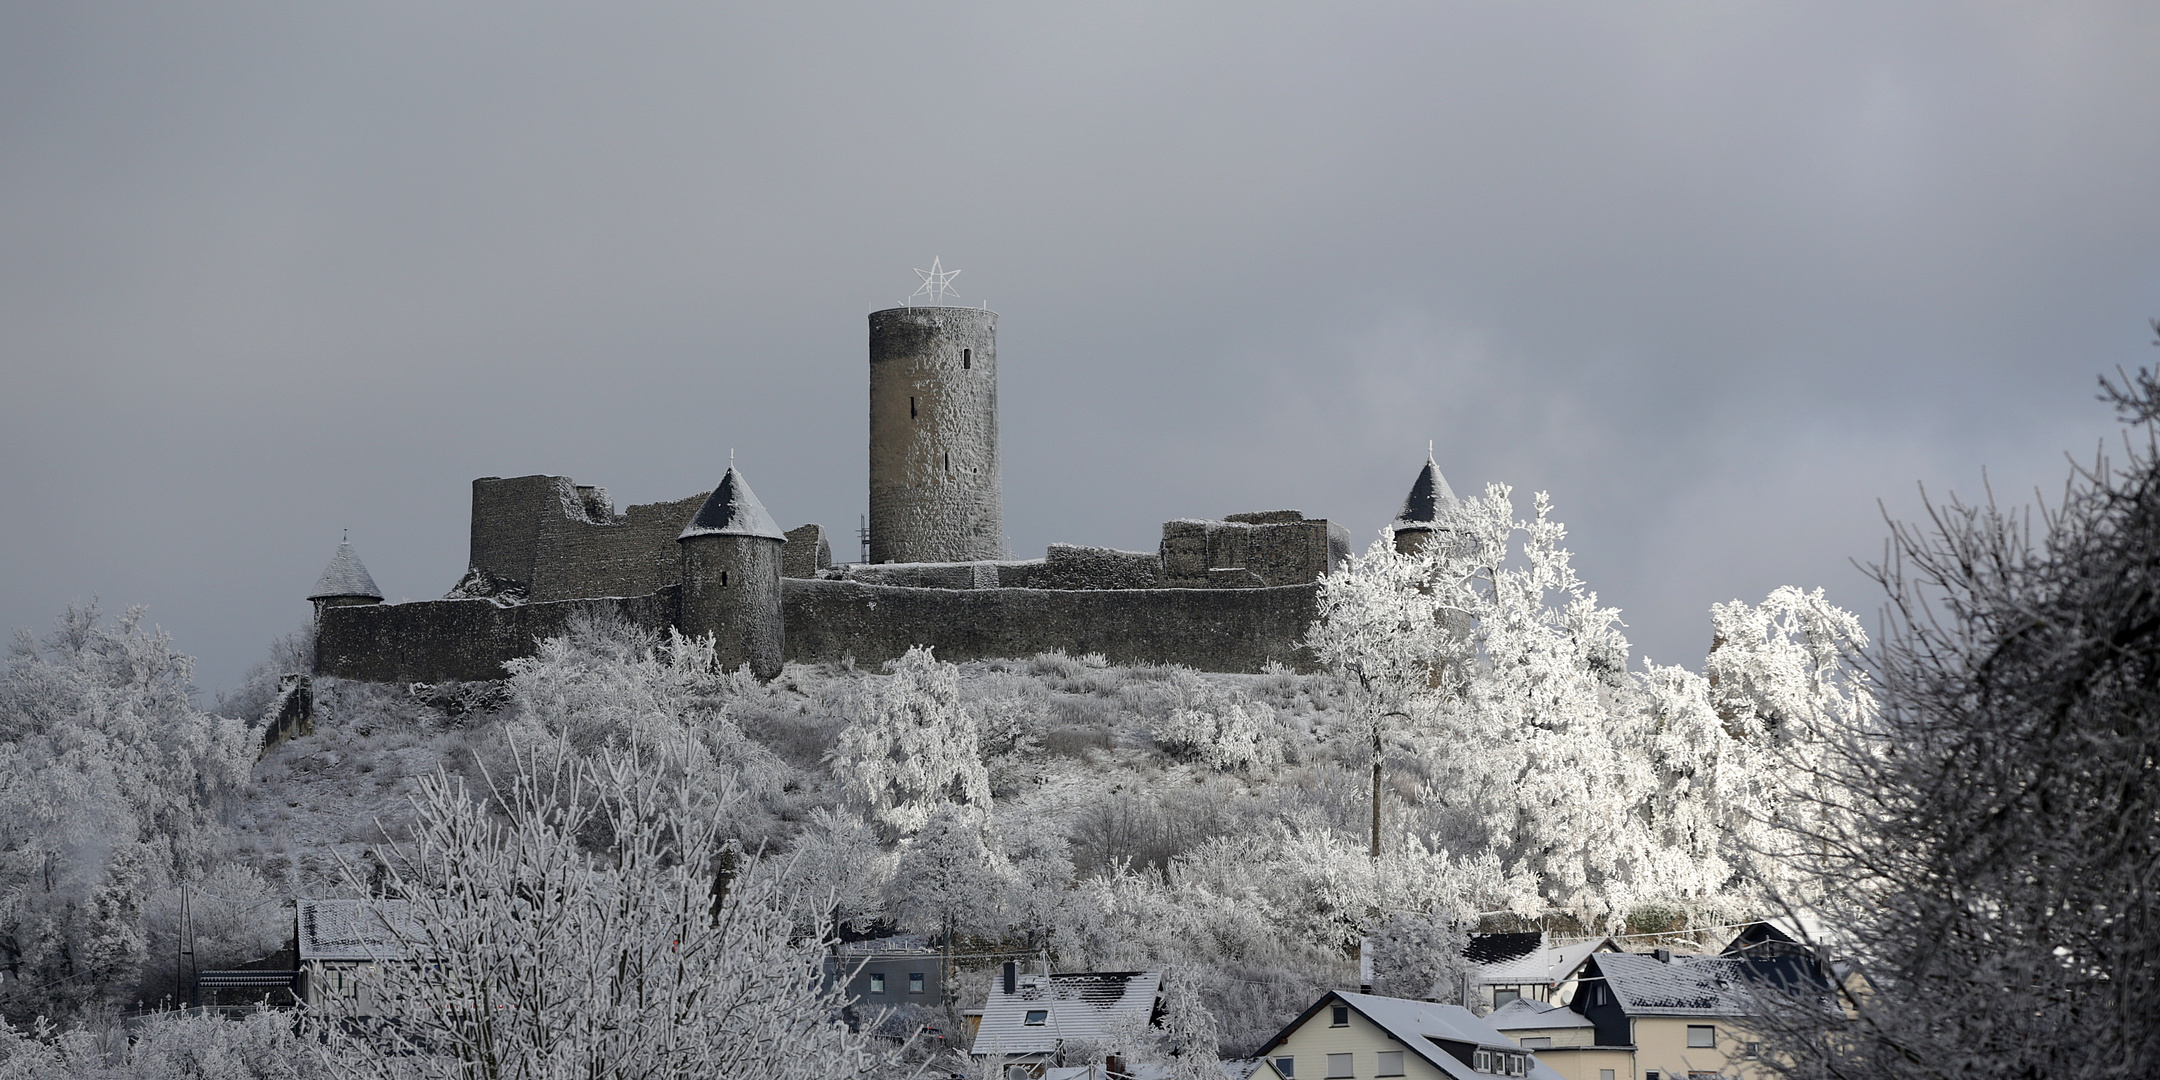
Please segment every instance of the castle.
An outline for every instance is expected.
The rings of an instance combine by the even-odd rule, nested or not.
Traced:
[[[1168,521],[1154,553],[1054,544],[1042,559],[1014,560],[1005,556],[998,444],[996,314],[984,308],[909,305],[870,314],[868,562],[836,567],[823,526],[808,524],[783,532],[732,463],[712,492],[616,511],[605,490],[546,475],[473,480],[470,561],[462,580],[441,600],[388,604],[349,544],[344,542],[308,598],[315,606],[316,674],[389,683],[502,679],[505,661],[534,653],[538,640],[561,633],[579,611],[606,612],[650,630],[714,635],[721,663],[771,679],[785,660],[883,662],[923,644],[947,660],[1026,656],[1052,650],[1099,654],[1117,663],[1176,663],[1208,671],[1251,672],[1270,664],[1311,667],[1302,639],[1316,614],[1320,576],[1340,566],[1351,551],[1345,527],[1288,510]],[[1399,549],[1428,537],[1453,496],[1429,455],[1393,528]]]

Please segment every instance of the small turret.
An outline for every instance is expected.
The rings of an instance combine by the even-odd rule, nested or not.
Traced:
[[[382,594],[349,542],[349,537],[341,540],[333,558],[321,575],[307,599],[314,604],[318,621],[322,611],[330,607],[362,605],[379,603],[384,599]]]
[[[719,664],[729,670],[747,663],[758,679],[769,680],[780,672],[783,661],[783,630],[781,612],[781,560],[786,538],[732,463],[722,480],[678,536],[682,557],[681,628],[686,635],[713,635]]]
[[[1420,550],[1442,526],[1441,522],[1459,503],[1440,471],[1429,447],[1428,459],[1418,475],[1395,521],[1390,524],[1396,549],[1399,553],[1412,554]]]

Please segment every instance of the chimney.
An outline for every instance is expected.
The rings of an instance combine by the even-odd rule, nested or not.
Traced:
[[[1105,1057],[1105,1072],[1111,1080],[1119,1080],[1127,1076],[1125,1066],[1121,1057],[1113,1054]]]
[[[1002,980],[1003,994],[1012,995],[1017,992],[1017,963],[1013,961],[1007,961],[1003,964],[1002,973]]]
[[[1672,960],[1672,953],[1669,949],[1661,948],[1653,950],[1653,954],[1659,963],[1670,964]]]

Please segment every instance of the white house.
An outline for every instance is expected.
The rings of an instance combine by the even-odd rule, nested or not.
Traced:
[[[1036,1076],[1047,1066],[1085,1064],[1064,1059],[1066,1050],[1087,1047],[1091,1053],[1120,1047],[1123,1042],[1160,1019],[1162,971],[1095,972],[1021,976],[1009,962],[985,1003],[970,1052],[976,1059],[998,1058],[1010,1066],[1026,1066]]]
[[[1352,993],[1330,991],[1261,1048],[1263,1066],[1254,1080],[1485,1080],[1492,1077],[1525,1077],[1537,1080],[1564,1080],[1500,1031],[1461,1006]]]

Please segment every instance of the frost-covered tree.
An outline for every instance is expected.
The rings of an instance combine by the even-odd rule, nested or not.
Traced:
[[[1283,754],[1269,706],[1242,693],[1220,691],[1202,684],[1188,683],[1177,686],[1178,702],[1151,731],[1158,746],[1174,758],[1222,772],[1242,772],[1280,764]]]
[[[1930,505],[1924,522],[1894,526],[1888,560],[1873,571],[1890,599],[1883,639],[1868,655],[1881,712],[1849,723],[1828,710],[1839,737],[1815,755],[1825,801],[1816,816],[1792,820],[1794,849],[1816,856],[1822,911],[1874,988],[1846,1002],[1858,1015],[1846,1024],[1815,1010],[1789,1010],[1781,1048],[1799,1077],[2131,1077],[2160,1070],[2160,854],[2160,446],[2154,442],[2160,383],[2144,370],[2107,390],[2134,429],[2120,466],[2103,459],[2074,471],[2059,502],[2037,512],[1952,501]],[[1773,707],[1761,711],[1786,721],[1805,719],[1806,709]]]
[[[901,844],[888,892],[887,910],[908,930],[929,934],[948,942],[959,934],[991,932],[1001,929],[997,902],[1005,886],[1002,862],[986,841],[981,811],[947,804],[933,812],[917,833]]]
[[[796,901],[782,877],[760,861],[734,867],[722,857],[730,845],[707,793],[647,765],[636,746],[581,758],[561,743],[513,755],[520,768],[483,800],[470,799],[461,782],[439,775],[421,783],[410,838],[382,850],[393,891],[410,901],[410,921],[383,919],[415,961],[367,968],[361,997],[334,1005],[324,1031],[332,1059],[345,1074],[389,1077],[612,1078],[743,1076],[816,1078],[871,1075],[890,1064],[888,1055],[839,1020],[844,997],[821,977],[826,925],[799,936]],[[388,1011],[363,1024],[342,1015],[363,1008]]]
[[[1390,742],[1410,735],[1433,707],[1432,688],[1446,666],[1453,641],[1447,631],[1443,598],[1432,589],[1430,561],[1396,553],[1390,536],[1384,536],[1362,555],[1354,555],[1346,566],[1321,578],[1317,617],[1306,640],[1316,657],[1351,690],[1354,721],[1351,733],[1370,773],[1371,821],[1368,854],[1377,859],[1381,853],[1381,797],[1385,756]]]
[[[22,1032],[0,1024],[0,1076],[10,1080],[325,1080],[346,1075],[321,1057],[312,1043],[298,1032],[290,1014],[258,1013],[238,1019],[206,1014],[174,1013],[144,1019],[124,1033],[83,1028],[55,1029],[41,1018]]]
[[[804,900],[806,915],[831,918],[835,923],[860,931],[868,928],[884,914],[885,893],[894,872],[894,855],[879,844],[874,829],[858,815],[844,808],[818,807],[812,810],[783,865],[794,892]]]
[[[242,721],[208,715],[193,705],[192,660],[172,649],[169,635],[145,625],[143,608],[132,608],[116,622],[102,621],[95,604],[68,608],[57,630],[41,641],[19,632],[0,678],[0,977],[0,1010],[19,1018],[33,1012],[65,1012],[133,990],[146,949],[142,912],[155,892],[169,883],[199,875],[222,835],[221,815],[246,782],[257,745]]]
[[[1375,764],[1385,730],[1370,717],[1395,717],[1399,742],[1415,748],[1426,779],[1421,795],[1427,817],[1445,817],[1455,831],[1439,846],[1458,853],[1487,852],[1500,859],[1500,879],[1525,890],[1501,905],[1528,914],[1562,911],[1592,925],[1616,927],[1642,905],[1675,905],[1700,915],[1738,915],[1751,901],[1742,825],[1774,816],[1780,803],[1767,755],[1778,743],[1807,737],[1800,729],[1774,733],[1750,711],[1755,696],[1787,708],[1795,691],[1822,711],[1865,709],[1864,693],[1846,677],[1858,627],[1818,595],[1780,590],[1760,610],[1735,602],[1717,616],[1734,629],[1721,686],[1681,668],[1649,664],[1633,672],[1618,610],[1601,605],[1574,570],[1549,498],[1538,494],[1532,518],[1517,520],[1509,487],[1494,485],[1449,510],[1445,528],[1413,554],[1398,553],[1385,539],[1329,579],[1313,646],[1334,669],[1353,676]],[[1827,640],[1804,668],[1817,690],[1794,689],[1788,644],[1817,632]],[[1376,767],[1372,851],[1380,851]]]
[[[1387,916],[1367,939],[1373,958],[1374,991],[1381,995],[1414,999],[1452,1000],[1468,967],[1464,956],[1469,937],[1457,919],[1436,913],[1403,911]]]
[[[987,810],[991,797],[983,753],[980,717],[960,701],[957,667],[936,660],[930,649],[916,645],[894,664],[893,675],[864,692],[855,704],[854,717],[841,734],[828,760],[850,798],[892,836],[906,837],[920,830],[936,810],[951,803]]]

